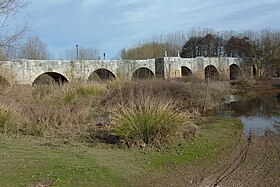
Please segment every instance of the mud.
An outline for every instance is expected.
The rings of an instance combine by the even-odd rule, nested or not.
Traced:
[[[244,187],[255,186],[280,186],[280,136],[274,133],[270,132],[266,132],[264,136],[258,136],[250,135],[247,140],[243,141],[228,155],[224,155],[223,159],[221,159],[213,165],[211,167],[198,169],[191,177],[187,177],[185,186],[201,186],[205,187],[226,186],[240,186]],[[196,175],[199,173],[199,177]]]
[[[275,187],[280,186],[280,135],[272,132],[266,132],[264,136],[251,135],[248,137],[242,137],[240,140],[232,150],[216,157],[215,161],[205,161],[205,159],[194,161],[184,166],[167,165],[166,168],[167,171],[164,175],[160,174],[158,176],[150,178],[146,178],[146,181],[140,186],[171,186],[194,187],[247,187],[264,186]]]

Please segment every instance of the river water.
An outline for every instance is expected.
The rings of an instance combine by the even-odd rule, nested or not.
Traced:
[[[242,122],[244,126],[244,132],[247,136],[251,132],[258,135],[264,135],[265,131],[269,130],[274,131],[279,131],[280,127],[280,94],[276,92],[274,93],[259,94],[255,96],[235,96],[231,95],[227,103],[225,103],[220,112],[223,116],[231,117],[235,117],[239,118]]]

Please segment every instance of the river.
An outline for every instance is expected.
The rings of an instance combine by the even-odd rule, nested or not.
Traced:
[[[271,130],[275,132],[280,130],[280,92],[274,92],[272,93],[258,94],[253,96],[241,95],[231,95],[229,99],[222,107],[219,113],[223,116],[230,117],[235,117],[239,118],[242,122],[244,126],[244,132],[247,136],[251,132],[257,135],[264,135],[265,131]]]

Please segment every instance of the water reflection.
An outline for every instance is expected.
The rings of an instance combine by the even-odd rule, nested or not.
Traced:
[[[225,104],[221,112],[223,116],[231,116],[240,118],[244,126],[244,133],[247,134],[251,131],[259,135],[263,135],[266,130],[270,130],[274,131],[279,128],[274,127],[279,126],[280,122],[280,103],[278,99],[278,93],[272,93],[268,94],[259,95],[254,97],[242,96],[238,96],[238,101],[234,101],[230,103]]]

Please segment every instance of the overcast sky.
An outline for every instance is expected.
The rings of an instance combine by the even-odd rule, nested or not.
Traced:
[[[55,58],[62,58],[65,50],[78,44],[81,46],[98,48],[101,55],[105,51],[108,58],[113,58],[118,57],[120,49],[130,47],[139,42],[154,35],[178,31],[187,30],[193,27],[209,27],[218,30],[230,29],[237,30],[245,30],[250,29],[257,30],[270,27],[268,28],[280,29],[280,0],[34,0],[24,11],[27,16],[31,31],[30,35],[37,35],[45,42]]]

